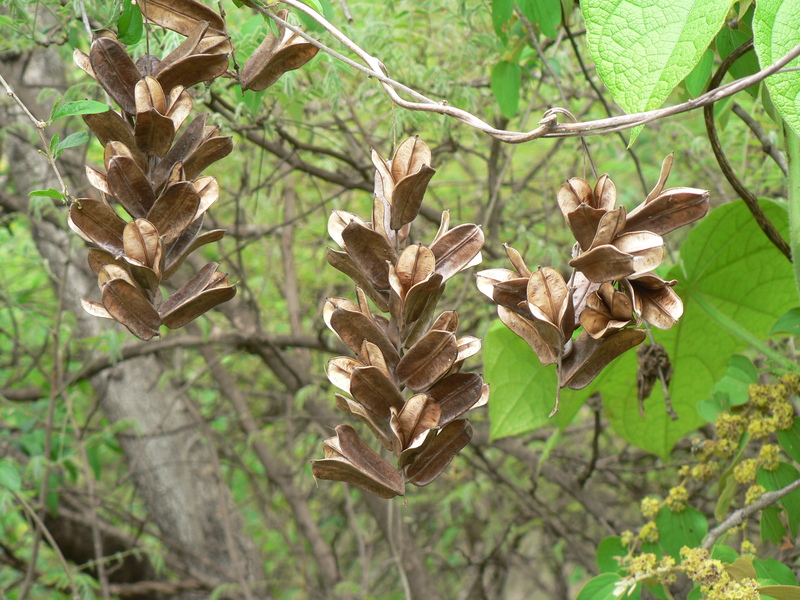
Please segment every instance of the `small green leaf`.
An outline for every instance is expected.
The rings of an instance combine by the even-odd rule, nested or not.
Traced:
[[[762,510],[760,523],[761,529],[761,541],[769,541],[778,546],[786,532],[785,528],[780,518],[781,508],[774,506],[769,506]]]
[[[50,117],[50,122],[67,117],[88,114],[96,114],[108,111],[111,108],[106,104],[100,102],[88,100],[80,100],[66,103],[62,105],[57,105],[54,109]]]
[[[795,462],[800,463],[800,417],[795,417],[792,428],[785,430],[779,430],[777,434],[780,446],[788,456],[792,458]]]
[[[800,30],[797,26],[797,16],[800,12],[800,0],[760,0],[757,4],[753,20],[754,46],[761,66],[769,66],[784,55],[800,42]],[[775,106],[782,117],[796,133],[800,135],[800,79],[794,71],[776,73],[764,80]],[[794,59],[783,68],[790,69],[800,66],[800,59]]]
[[[770,331],[770,335],[779,333],[791,335],[800,335],[800,307],[796,307],[789,310],[778,319]]]
[[[491,87],[502,113],[505,117],[510,119],[514,117],[517,111],[520,97],[521,73],[521,69],[519,65],[506,60],[502,60],[492,70],[490,79]]]
[[[698,510],[690,506],[679,512],[674,512],[665,505],[659,512],[655,520],[659,534],[658,543],[664,553],[678,560],[680,559],[680,551],[683,546],[695,547],[701,544],[708,531],[708,523],[706,517]]]
[[[557,28],[561,25],[561,0],[517,0],[517,4],[525,17],[532,23],[538,24],[541,31],[544,35],[550,38],[556,38],[558,34]]]
[[[800,472],[793,466],[782,461],[775,470],[769,471],[763,468],[759,468],[757,475],[757,482],[768,491],[775,491],[783,488],[800,478]],[[784,496],[778,502],[786,511],[788,518],[789,529],[793,537],[797,535],[800,522],[800,489],[792,492]]]
[[[589,580],[577,596],[576,600],[617,600],[614,592],[616,588],[616,584],[621,580],[621,576],[615,573],[604,573]]]
[[[787,585],[792,585],[796,586],[798,582],[791,568],[775,559],[769,558],[767,559],[754,559],[753,564],[760,579],[770,579],[775,581],[780,584]]]
[[[510,19],[513,13],[514,5],[514,0],[492,0],[491,8],[492,12],[492,21],[494,30],[497,36],[505,43],[507,38],[505,32],[503,31],[503,27]]]
[[[739,559],[739,554],[733,549],[726,545],[722,544],[720,545],[716,545],[712,550],[711,558],[719,560],[727,564],[731,564]]]
[[[684,81],[688,93],[694,98],[702,94],[710,78],[713,64],[714,54],[711,49],[707,49],[695,67],[686,77]]]
[[[21,478],[17,469],[8,458],[0,459],[0,485],[11,491],[19,491],[21,488]]]
[[[667,98],[676,85],[692,71],[724,23],[730,6],[730,0],[674,0],[667,2],[656,0],[583,0],[581,7],[586,21],[588,46],[601,78],[610,91],[615,101],[629,114],[658,108]],[[639,129],[632,132],[630,144],[634,142]]]
[[[728,406],[737,406],[746,403],[749,399],[749,389],[750,385],[757,382],[758,377],[758,373],[751,360],[742,355],[736,354],[730,358],[725,376],[712,388],[712,396],[719,394],[727,401]]]
[[[757,588],[757,591],[763,596],[768,596],[777,600],[800,600],[800,587],[784,585],[768,585]]]
[[[143,21],[141,12],[137,2],[135,3],[130,0],[123,0],[123,11],[117,23],[118,31],[118,38],[120,42],[127,45],[134,44],[141,39],[143,32]]]
[[[743,22],[739,22],[738,29],[733,29],[726,27],[722,28],[716,38],[716,44],[717,50],[721,59],[726,59],[733,51],[752,38],[752,32],[750,26]],[[758,59],[753,51],[744,54],[731,65],[729,72],[732,77],[739,79],[755,73],[759,70]],[[759,85],[755,84],[745,89],[750,95],[755,97],[758,95]]]
[[[54,157],[58,157],[64,150],[81,145],[89,141],[89,133],[82,131],[72,133],[57,145],[53,154]]]
[[[54,157],[56,156],[56,150],[61,136],[57,133],[55,133],[50,141],[49,150],[50,155]]]
[[[617,558],[624,558],[628,553],[627,547],[622,544],[620,536],[612,536],[606,538],[601,541],[597,548],[596,558],[598,567],[601,573],[613,573],[625,575],[625,567],[621,566]]]
[[[333,22],[336,20],[333,8],[329,0],[304,0],[306,4],[310,5],[329,22]],[[303,12],[296,13],[308,31],[319,31],[323,29],[322,25]]]
[[[36,190],[29,192],[28,196],[48,197],[62,201],[64,200],[63,194],[57,190],[51,188],[46,190]]]

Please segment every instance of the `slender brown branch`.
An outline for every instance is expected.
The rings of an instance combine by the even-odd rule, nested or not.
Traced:
[[[782,237],[773,224],[767,217],[761,208],[757,197],[748,189],[744,185],[735,173],[722,148],[716,128],[714,117],[713,103],[704,105],[704,118],[707,132],[712,149],[721,170],[730,184],[745,203],[758,225],[767,237],[791,263],[792,259],[791,251],[789,245]],[[732,52],[723,62],[709,83],[709,94],[718,88],[720,83],[730,67],[737,59],[753,48],[753,43],[751,39]]]

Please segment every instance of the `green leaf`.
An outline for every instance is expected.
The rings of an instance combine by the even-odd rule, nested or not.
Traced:
[[[714,54],[711,49],[707,49],[702,56],[700,60],[691,72],[686,77],[684,81],[687,91],[693,98],[702,94],[710,78],[714,59]]]
[[[665,555],[669,555],[678,560],[680,559],[680,549],[684,546],[695,547],[701,544],[708,531],[708,523],[706,517],[698,510],[688,505],[682,512],[674,512],[665,505],[659,512],[655,520],[659,534],[658,544]]]
[[[332,6],[329,0],[303,0],[306,4],[310,5],[327,20],[332,23],[336,20],[336,17]],[[324,27],[305,13],[298,11],[297,15],[303,23],[306,29],[310,31],[321,31]]]
[[[789,310],[778,319],[770,331],[771,335],[779,333],[791,335],[800,335],[800,307],[796,307]]]
[[[753,22],[754,46],[761,65],[768,66],[780,58],[800,42],[800,30],[797,26],[797,16],[800,12],[800,0],[760,0],[757,4]],[[779,113],[796,134],[800,135],[800,79],[795,72],[777,73],[767,78],[765,82],[773,102]],[[784,69],[800,67],[800,57],[790,62]]]
[[[713,547],[711,555],[712,558],[722,561],[723,563],[730,564],[734,563],[739,558],[739,554],[732,548],[726,545],[722,544]]]
[[[10,459],[6,458],[0,460],[0,485],[11,491],[19,491],[21,488],[21,480],[19,472]]]
[[[497,35],[505,44],[507,39],[506,33],[504,32],[503,27],[510,19],[513,13],[514,5],[514,0],[492,0],[491,8],[492,14],[492,22],[494,30]]]
[[[58,143],[53,154],[54,157],[58,157],[64,150],[84,144],[89,141],[89,134],[83,130],[79,132],[75,132],[66,137],[64,140]]]
[[[767,559],[754,559],[753,564],[760,579],[770,579],[775,581],[780,584],[787,585],[792,585],[796,586],[798,582],[791,568],[775,559],[769,558]]]
[[[777,600],[800,600],[800,587],[784,585],[769,585],[760,587],[756,590],[763,596],[768,596]]]
[[[767,491],[775,491],[783,488],[800,478],[800,472],[793,466],[782,461],[775,470],[769,471],[763,468],[759,468],[757,475],[757,480],[758,484],[763,486]],[[800,522],[800,488],[784,496],[778,502],[786,511],[788,518],[789,529],[793,537],[797,535]]]
[[[730,359],[726,373],[723,377],[712,389],[712,395],[721,394],[725,399],[728,406],[737,406],[746,403],[749,399],[749,389],[750,385],[757,382],[758,378],[758,373],[751,360],[742,355],[734,354]]]
[[[587,42],[598,72],[617,103],[630,114],[657,108],[664,102],[675,86],[691,72],[724,23],[731,0],[674,0],[667,2],[656,0],[622,0],[611,2],[604,0],[584,0],[581,5],[587,28]],[[631,135],[631,145],[638,134],[638,127]]]
[[[88,100],[80,100],[66,103],[62,105],[57,105],[54,109],[50,117],[50,122],[67,117],[88,114],[96,114],[108,111],[111,108],[106,104],[99,102]]]
[[[762,510],[760,523],[761,529],[761,541],[769,541],[778,546],[786,532],[785,528],[780,518],[781,508],[774,506],[769,506]]]
[[[494,439],[518,434],[536,429],[546,424],[566,426],[583,403],[588,394],[562,390],[560,409],[554,420],[548,419],[556,398],[557,380],[555,366],[544,367],[527,344],[497,320],[492,325],[486,335],[483,346],[485,375],[486,380],[491,386],[493,400],[489,404],[489,413],[491,424],[490,437]]]
[[[716,44],[717,50],[721,59],[726,59],[733,51],[752,38],[752,29],[744,22],[739,22],[738,29],[733,29],[726,27],[722,28],[716,38]],[[758,60],[754,52],[747,52],[734,62],[731,66],[729,70],[730,75],[737,79],[742,78],[757,72],[759,68]],[[753,98],[758,96],[759,85],[755,84],[745,89]]]
[[[29,192],[28,196],[48,197],[62,201],[64,200],[63,194],[57,190],[51,188],[46,190],[36,190]]]
[[[60,137],[59,133],[55,133],[52,138],[49,145],[49,152],[51,156],[56,156],[56,149],[59,143]]]
[[[130,0],[123,0],[123,11],[117,23],[118,31],[118,40],[122,43],[128,45],[137,43],[141,39],[143,32],[143,21],[141,11],[138,5]]]
[[[604,573],[589,580],[577,596],[576,600],[616,600],[614,593],[617,583],[621,580],[621,576],[615,573]]]
[[[779,443],[784,452],[796,462],[800,464],[800,417],[795,417],[792,428],[786,430],[779,430],[777,433]]]
[[[532,23],[537,23],[542,33],[550,38],[556,38],[558,34],[557,28],[561,25],[561,0],[517,0],[517,4],[525,17]]]
[[[612,536],[606,538],[601,541],[597,548],[596,558],[598,567],[601,573],[615,573],[621,575],[625,574],[626,569],[618,563],[617,557],[624,557],[628,554],[628,550],[626,546],[622,544],[620,536]]]
[[[506,60],[502,60],[492,70],[490,79],[491,87],[502,113],[505,117],[510,119],[514,117],[517,111],[520,97],[521,73],[521,67],[517,64]]]

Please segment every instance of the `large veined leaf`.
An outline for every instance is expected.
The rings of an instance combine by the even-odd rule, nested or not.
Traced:
[[[584,0],[581,4],[587,27],[587,39],[590,51],[599,73],[615,100],[625,111],[632,113],[655,109],[663,103],[677,84],[692,71],[723,24],[730,5],[730,0],[624,0],[612,2],[605,0]],[[630,138],[632,144],[638,134],[638,127]]]
[[[491,400],[488,405],[491,424],[491,437],[494,439],[527,432],[548,424],[566,426],[589,394],[585,391],[562,390],[559,413],[552,419],[547,418],[555,405],[557,382],[555,366],[544,367],[526,343],[497,320],[488,331],[483,346],[486,381],[491,383]]]
[[[800,42],[800,32],[798,28],[797,17],[800,12],[800,0],[758,0],[753,22],[754,46],[762,66],[767,66],[780,58]],[[774,104],[783,118],[794,130],[800,136],[800,79],[794,71],[773,74],[765,81]],[[785,68],[797,68],[800,64],[800,57],[790,62]]]
[[[710,397],[711,387],[725,375],[731,355],[748,347],[747,338],[764,339],[777,318],[797,302],[791,266],[762,233],[741,201],[718,207],[692,230],[681,248],[681,262],[669,275],[680,280],[676,290],[684,300],[685,314],[670,331],[653,330],[655,341],[663,344],[672,362],[674,373],[669,389],[672,406],[680,418],[672,420],[666,411],[662,386],[657,382],[650,398],[645,401],[645,418],[639,412],[636,381],[637,361],[635,353],[629,351],[615,361],[587,388],[578,392],[562,389],[561,408],[553,423],[564,427],[590,394],[600,393],[605,411],[616,432],[632,444],[666,458],[678,439],[705,422],[697,412],[697,402]],[[496,438],[532,430],[545,424],[554,399],[555,366],[542,367],[524,342],[511,333],[493,327],[487,336],[484,347],[486,381],[493,387],[490,411],[492,437]],[[782,206],[771,202],[763,202],[764,211],[781,232],[786,230],[786,212]],[[725,327],[732,324],[739,329],[738,336]]]

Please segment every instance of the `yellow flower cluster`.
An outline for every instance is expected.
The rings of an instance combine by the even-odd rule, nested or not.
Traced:
[[[711,600],[759,600],[760,596],[757,590],[758,584],[754,579],[744,578],[739,581],[734,580],[727,572],[722,562],[718,560],[710,558],[708,551],[702,548],[694,548],[682,547],[681,552],[681,568],[689,578],[699,585],[704,599]]]
[[[668,497],[666,501],[667,505],[672,512],[681,512],[685,510],[688,499],[688,490],[682,485],[670,489]]]
[[[737,483],[744,485],[754,482],[756,478],[759,462],[757,459],[752,458],[750,459],[745,459],[734,468],[734,477]]]
[[[745,504],[749,505],[757,501],[766,491],[764,487],[760,485],[751,485],[748,489],[745,496]]]
[[[647,497],[642,499],[640,507],[642,513],[645,518],[649,519],[653,519],[658,513],[660,509],[661,503],[657,498],[653,497]]]
[[[647,542],[656,543],[659,538],[659,534],[657,526],[654,521],[650,521],[643,526],[639,534],[639,537],[642,541]]]
[[[779,465],[780,453],[780,447],[774,444],[766,444],[760,449],[758,460],[763,468],[768,471],[773,471],[777,469]]]

